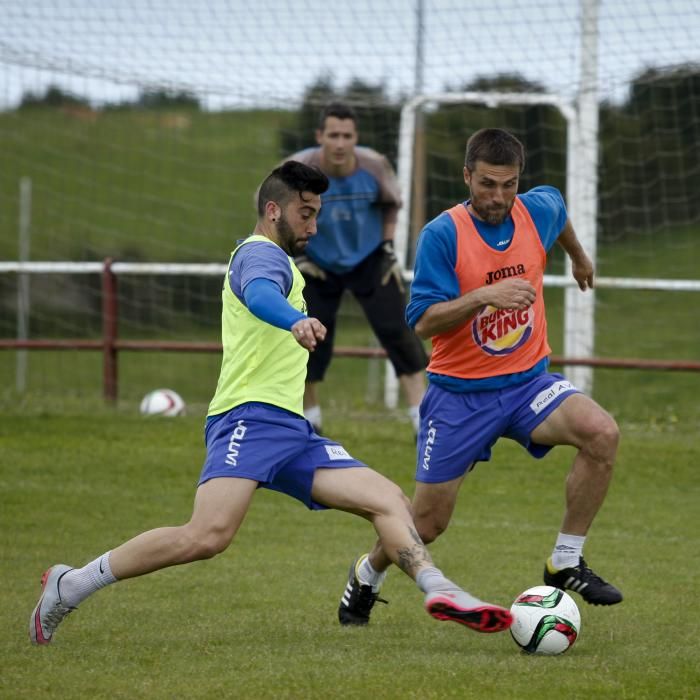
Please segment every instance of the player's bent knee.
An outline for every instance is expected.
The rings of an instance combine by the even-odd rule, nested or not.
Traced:
[[[196,531],[187,532],[189,559],[193,561],[210,559],[226,550],[232,540],[232,536],[228,531],[220,529],[213,528],[205,531],[200,530]]]
[[[412,507],[410,500],[403,492],[400,487],[390,482],[390,484],[379,490],[374,493],[372,499],[361,506],[366,516],[373,520],[377,516],[385,516],[395,517],[408,522],[413,522]]]
[[[620,437],[619,427],[613,418],[607,414],[603,414],[592,430],[592,434],[585,444],[585,448],[596,461],[607,464],[612,468]]]
[[[388,512],[404,514],[408,514],[412,518],[412,507],[410,499],[405,494],[401,488],[397,485],[392,483],[387,489],[382,499],[387,508]]]
[[[438,520],[430,519],[421,519],[415,521],[417,531],[424,544],[429,544],[435,541],[440,535],[444,533],[447,528],[447,523]]]
[[[230,540],[216,539],[209,539],[200,543],[199,552],[199,559],[203,560],[206,559],[210,559],[223,552],[228,546]]]
[[[618,426],[614,419],[610,418],[601,432],[602,438],[607,447],[614,452],[616,451],[619,444],[620,436],[620,431]]]

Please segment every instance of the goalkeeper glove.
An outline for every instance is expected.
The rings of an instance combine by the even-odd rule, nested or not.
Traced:
[[[385,240],[382,245],[382,258],[380,266],[381,274],[381,282],[382,286],[386,286],[393,277],[396,281],[399,288],[402,292],[405,290],[401,267],[394,251],[393,241],[389,240]]]
[[[294,259],[295,264],[299,271],[305,276],[322,280],[326,280],[327,277],[325,271],[312,261],[306,255],[300,255]]]

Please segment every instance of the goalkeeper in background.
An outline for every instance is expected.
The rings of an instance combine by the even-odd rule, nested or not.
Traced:
[[[318,431],[323,426],[317,386],[323,379],[331,361],[337,316],[343,292],[349,289],[361,306],[379,342],[386,351],[398,377],[413,425],[414,432],[418,433],[419,407],[425,391],[424,369],[427,365],[427,357],[421,342],[405,321],[406,298],[400,267],[393,250],[393,238],[401,199],[396,177],[386,157],[369,148],[357,146],[358,136],[356,114],[348,105],[334,101],[323,109],[316,134],[317,146],[296,153],[289,158],[319,168],[329,179],[329,189],[322,196],[323,207],[318,220],[319,235],[313,238],[296,263],[306,282],[305,295],[310,315],[316,317],[327,329],[327,335],[309,359],[304,400],[304,414]]]
[[[414,526],[407,497],[394,483],[352,457],[341,445],[318,435],[303,415],[302,401],[308,356],[324,338],[326,330],[319,320],[306,314],[303,279],[291,257],[301,255],[316,230],[316,221],[329,180],[318,170],[297,162],[288,162],[271,172],[258,190],[258,218],[254,233],[239,243],[232,253],[222,289],[222,366],[216,391],[209,408],[205,431],[207,453],[197,489],[191,519],[185,525],[150,529],[77,569],[60,563],[49,568],[42,577],[42,594],[29,620],[29,637],[34,644],[49,644],[59,623],[86,598],[107,585],[173,566],[213,557],[227,549],[243,521],[259,486],[292,496],[312,510],[334,509],[350,512],[371,522],[390,560],[413,579],[425,594],[424,607],[435,619],[455,621],[483,633],[508,629],[512,620],[509,610],[476,599],[447,579],[433,563]],[[347,598],[355,605],[354,595],[364,595],[358,590]],[[316,563],[312,555],[307,565],[311,571]]]

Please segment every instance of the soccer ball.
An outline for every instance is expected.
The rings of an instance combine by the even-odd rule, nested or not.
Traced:
[[[565,652],[575,643],[580,633],[581,625],[580,613],[574,600],[564,591],[550,586],[536,586],[525,591],[518,596],[511,607],[514,622],[510,628],[513,639],[523,651],[534,654],[555,655]]]
[[[185,414],[185,404],[183,400],[175,391],[168,389],[159,389],[150,392],[144,396],[140,404],[140,412],[142,415],[177,416]]]

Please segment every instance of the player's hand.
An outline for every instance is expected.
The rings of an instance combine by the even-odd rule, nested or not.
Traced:
[[[296,322],[290,329],[293,336],[298,344],[310,351],[315,350],[317,344],[325,339],[326,335],[326,328],[318,319],[312,318],[305,318]]]
[[[324,280],[327,278],[325,271],[312,261],[306,255],[301,255],[294,258],[295,265],[304,276]]]
[[[582,292],[594,287],[594,269],[592,261],[585,255],[584,255],[572,260],[572,275],[578,284],[578,285]]]
[[[386,239],[382,245],[382,257],[380,269],[381,271],[381,282],[382,286],[386,286],[393,277],[402,293],[405,291],[402,270],[394,251],[393,242]]]
[[[536,296],[536,290],[526,279],[519,278],[505,280],[482,288],[484,302],[498,309],[508,309],[519,310],[528,308],[534,303]]]

